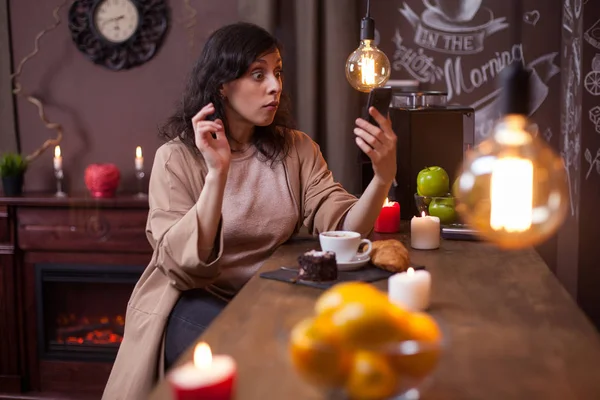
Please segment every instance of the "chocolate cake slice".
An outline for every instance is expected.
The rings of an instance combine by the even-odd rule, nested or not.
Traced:
[[[322,282],[320,281],[329,281],[337,279],[337,264],[335,254],[335,252],[311,250],[298,257],[299,271],[298,278],[302,280]]]

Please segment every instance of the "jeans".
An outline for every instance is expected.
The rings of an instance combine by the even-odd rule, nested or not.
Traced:
[[[195,289],[183,292],[173,309],[167,321],[165,337],[165,371],[167,371],[176,361],[199,337],[221,311],[227,305],[226,301],[217,297],[203,289]]]

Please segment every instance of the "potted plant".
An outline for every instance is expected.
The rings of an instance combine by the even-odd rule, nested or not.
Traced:
[[[15,153],[6,153],[0,157],[0,175],[2,179],[3,191],[6,196],[18,196],[22,194],[23,188],[24,174],[27,168],[27,162],[21,154]]]

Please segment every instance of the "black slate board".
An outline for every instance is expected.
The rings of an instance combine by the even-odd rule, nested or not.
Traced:
[[[338,271],[338,279],[333,281],[320,282],[306,281],[297,279],[298,273],[296,267],[287,267],[291,269],[288,269],[281,268],[276,270],[265,272],[260,274],[261,278],[276,280],[289,283],[303,285],[323,289],[327,289],[338,283],[348,281],[355,281],[372,282],[388,278],[394,273],[374,267],[368,267],[353,271]]]

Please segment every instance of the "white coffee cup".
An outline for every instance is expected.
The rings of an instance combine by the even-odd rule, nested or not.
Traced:
[[[367,239],[361,239],[361,235],[357,232],[349,231],[329,231],[320,233],[319,238],[320,244],[323,251],[330,251],[336,253],[336,261],[341,262],[348,262],[356,258],[367,256],[371,253],[372,247],[372,242]],[[366,250],[362,252],[357,252],[362,242],[367,244]]]

